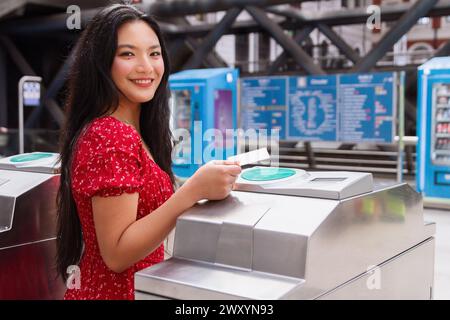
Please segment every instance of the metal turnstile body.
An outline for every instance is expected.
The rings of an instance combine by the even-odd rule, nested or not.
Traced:
[[[46,173],[18,171],[18,170],[0,170],[0,299],[61,299],[65,291],[64,281],[57,277],[55,266],[56,246],[56,196],[59,185],[59,175]],[[32,166],[26,166],[25,171],[33,170]]]
[[[280,171],[283,175],[281,184],[266,185],[245,181],[243,171],[236,184],[238,190],[222,201],[208,201],[198,204],[178,218],[172,258],[136,273],[135,278],[136,299],[369,299],[430,299],[433,283],[435,224],[424,222],[421,196],[406,183],[373,190],[371,174],[346,172],[318,173],[297,172],[299,180],[287,179],[284,171]],[[257,180],[262,176],[246,175]]]

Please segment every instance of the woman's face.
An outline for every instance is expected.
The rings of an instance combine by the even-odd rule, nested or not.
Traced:
[[[121,94],[120,97],[121,101],[134,104],[138,104],[149,101],[153,98],[164,73],[164,62],[162,57],[160,44],[157,36],[145,21],[133,21],[122,25],[118,30],[118,42],[117,49],[111,69],[111,75],[114,82]]]

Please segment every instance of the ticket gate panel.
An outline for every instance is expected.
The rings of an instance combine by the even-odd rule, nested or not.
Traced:
[[[316,299],[341,288],[345,297],[372,296],[367,292],[360,294],[361,286],[356,280],[367,273],[369,269],[379,266],[394,274],[405,265],[398,257],[408,251],[413,260],[424,259],[427,267],[417,274],[415,292],[405,296],[427,297],[433,285],[432,274],[435,224],[423,221],[422,197],[407,184],[399,184],[361,193],[354,184],[365,186],[364,191],[372,188],[368,175],[359,175],[355,173],[353,183],[350,179],[338,187],[333,180],[324,190],[353,189],[346,197],[340,192],[340,199],[329,199],[327,193],[318,192],[326,198],[310,193],[312,189],[304,189],[295,182],[289,186],[272,184],[269,192],[247,186],[242,190],[233,191],[227,199],[220,201],[208,201],[194,207],[178,218],[175,235],[174,257],[159,264],[136,273],[135,282],[138,297],[161,297],[181,299]],[[390,298],[397,291],[399,299],[409,289],[404,287],[407,283],[408,273],[403,273],[394,286],[400,286],[399,291],[387,286],[374,296]],[[432,244],[422,247],[418,245],[425,242]],[[356,285],[346,287],[353,280]],[[384,267],[388,261],[390,267]],[[307,196],[301,194],[305,191]]]
[[[59,184],[59,175],[44,173],[18,171],[11,169],[9,170],[0,170],[0,176],[3,182],[0,187],[0,299],[61,299],[66,289],[64,282],[57,276],[55,267],[56,247],[56,195]]]
[[[173,299],[258,299],[268,300],[279,299],[291,291],[303,284],[303,279],[286,277],[258,272],[250,272],[246,270],[234,268],[228,268],[223,266],[188,260],[173,258],[155,266],[149,274],[147,269],[140,272],[139,281],[135,281],[135,290],[138,292],[148,292],[148,288],[158,288],[154,292],[155,297],[169,297]],[[171,278],[171,282],[166,280]]]

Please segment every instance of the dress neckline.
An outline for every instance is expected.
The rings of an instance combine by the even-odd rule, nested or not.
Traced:
[[[127,126],[131,128],[139,138],[140,143],[143,150],[147,157],[152,163],[156,164],[156,163],[150,155],[148,150],[148,153],[144,144],[144,143],[140,135],[134,126],[131,125],[116,118],[110,115],[107,115],[103,117],[106,118],[111,118],[118,122]]]

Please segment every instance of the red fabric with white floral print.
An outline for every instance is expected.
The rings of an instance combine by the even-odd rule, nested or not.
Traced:
[[[91,200],[93,196],[107,197],[120,195],[124,193],[139,193],[137,213],[137,220],[149,214],[163,204],[173,193],[173,188],[169,176],[150,158],[145,149],[136,130],[132,127],[110,116],[97,118],[89,124],[78,140],[71,170],[71,185],[81,224],[85,248],[79,265],[81,274],[79,289],[67,289],[64,299],[134,299],[134,273],[142,269],[162,261],[164,257],[164,249],[163,244],[145,258],[121,273],[115,273],[106,266],[100,254],[94,225]]]

